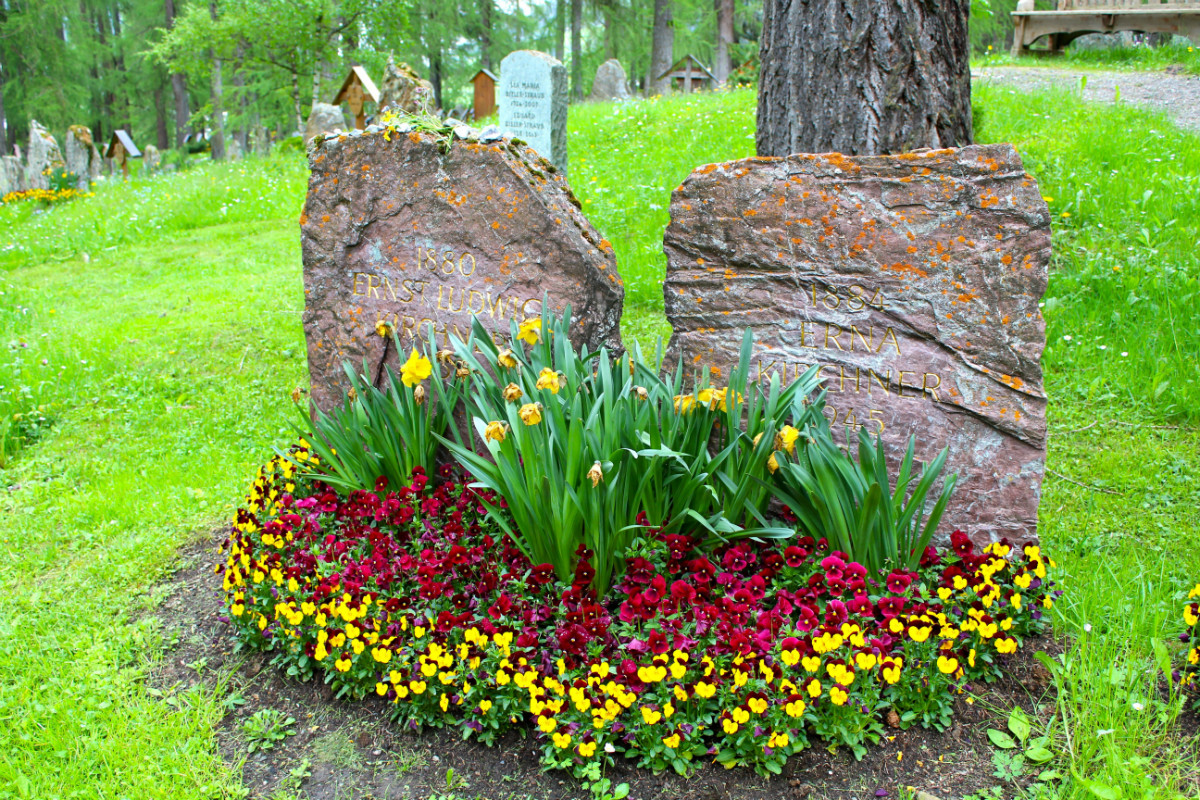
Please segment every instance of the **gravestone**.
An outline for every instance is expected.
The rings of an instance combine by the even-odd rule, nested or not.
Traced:
[[[422,79],[414,69],[406,63],[396,64],[393,58],[390,54],[379,93],[378,108],[380,112],[390,111],[395,114],[419,114],[428,113],[435,108],[433,89],[432,85],[428,80]]]
[[[776,373],[786,384],[818,363],[828,392],[826,412],[838,441],[856,441],[859,428],[881,434],[895,464],[910,435],[917,436],[917,457],[927,461],[948,446],[947,472],[958,472],[959,484],[939,530],[965,529],[980,543],[1002,535],[1017,539],[1035,534],[1046,442],[1045,399],[1040,359],[1046,338],[1039,303],[1046,287],[1050,245],[1050,212],[1012,146],[995,144],[890,156],[793,155],[785,159],[749,159],[699,167],[673,194],[665,244],[668,266],[664,291],[667,317],[674,328],[667,361],[712,369],[714,383],[728,375],[746,326],[756,333],[750,377],[767,382]]]
[[[313,399],[323,409],[339,402],[346,379],[341,365],[347,360],[360,368],[365,357],[374,371],[383,358],[395,369],[416,336],[427,337],[430,323],[439,348],[445,348],[450,333],[466,340],[474,314],[494,338],[507,337],[512,323],[541,315],[543,297],[548,294],[554,313],[571,304],[573,338],[579,346],[619,345],[619,323],[624,293],[611,247],[582,215],[564,177],[548,170],[533,149],[496,137],[446,140],[403,124],[401,130],[329,137],[310,150],[311,178],[301,225],[306,301],[304,316]],[[399,355],[377,331],[379,321],[394,327],[405,353]]]
[[[19,156],[2,156],[0,160],[0,198],[12,192],[23,191],[27,188],[25,169]]]
[[[622,100],[631,97],[628,88],[626,74],[619,60],[614,58],[606,61],[600,65],[595,76],[590,99],[596,101]]]
[[[95,181],[101,176],[104,164],[104,159],[94,142],[89,149],[89,159],[88,176],[91,181]]]
[[[568,78],[566,69],[557,59],[537,51],[523,50],[511,53],[502,60],[498,97],[499,107],[499,126],[506,133],[525,141],[540,155],[565,173],[568,165],[566,124],[568,103],[567,96]]]
[[[341,107],[323,103],[314,103],[306,124],[304,140],[307,144],[315,137],[323,136],[324,134],[347,129]]]
[[[159,171],[161,164],[161,155],[158,149],[155,145],[150,144],[145,147],[142,157],[143,159],[143,173],[147,175],[153,174]],[[231,147],[236,142],[236,138],[231,138],[229,144]]]
[[[49,189],[49,171],[64,164],[64,160],[57,142],[53,135],[36,120],[31,120],[29,144],[26,166],[26,179],[27,189]]]
[[[66,169],[77,176],[76,189],[81,192],[85,192],[89,189],[91,152],[93,144],[91,132],[87,126],[79,125],[74,125],[69,127],[64,143]]]

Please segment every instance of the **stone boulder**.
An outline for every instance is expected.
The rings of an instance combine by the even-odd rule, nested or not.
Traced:
[[[22,191],[27,188],[27,180],[24,166],[19,156],[2,156],[0,160],[0,198],[12,192]]]
[[[146,175],[151,175],[160,171],[161,165],[161,153],[155,145],[147,145],[142,152],[142,173]]]
[[[346,123],[340,107],[324,103],[315,103],[306,123],[305,138],[306,142],[312,141],[314,137],[337,131],[346,130]]]
[[[94,181],[101,177],[104,166],[104,158],[94,143],[90,148],[90,156],[88,172],[89,180]]]
[[[301,226],[306,304],[303,316],[314,402],[326,409],[340,402],[346,381],[342,365],[346,360],[360,369],[365,358],[375,370],[383,359],[398,371],[398,353],[375,332],[378,321],[387,322],[398,332],[405,358],[415,336],[427,337],[430,324],[439,347],[445,347],[449,334],[466,340],[475,317],[494,338],[507,337],[512,322],[540,316],[545,295],[556,313],[571,304],[573,341],[579,346],[619,345],[619,325],[624,294],[612,248],[582,215],[565,179],[531,148],[502,139],[485,143],[475,139],[447,141],[431,133],[367,133],[320,141],[309,152],[311,175]]]
[[[828,393],[826,411],[838,442],[856,442],[859,430],[880,434],[895,465],[910,436],[916,436],[917,458],[927,461],[948,447],[946,473],[958,473],[958,487],[939,530],[945,535],[958,526],[980,543],[1004,536],[1017,540],[1035,535],[1046,444],[1046,398],[1040,361],[1046,337],[1039,305],[1046,287],[1051,250],[1049,212],[1036,183],[1011,145],[990,145],[889,156],[795,155],[780,159],[748,159],[699,167],[673,193],[664,247],[669,261],[664,289],[666,315],[673,329],[667,361],[712,370],[716,383],[729,376],[747,326],[756,334],[749,375],[764,384],[777,374],[785,385],[816,365]]]
[[[416,114],[429,113],[435,109],[434,95],[432,84],[427,80],[422,79],[414,69],[406,63],[396,64],[393,57],[389,56],[381,87],[378,107],[381,114],[388,110],[397,114]]]
[[[66,169],[77,176],[76,189],[81,192],[87,191],[89,187],[93,142],[91,132],[87,126],[79,125],[74,125],[69,127],[64,143]]]
[[[31,120],[29,145],[26,163],[26,180],[28,189],[49,189],[48,173],[55,168],[64,166],[64,160],[57,141],[51,133],[36,120]]]
[[[624,100],[630,97],[626,74],[619,60],[613,58],[602,63],[598,69],[594,80],[590,99],[596,101]]]

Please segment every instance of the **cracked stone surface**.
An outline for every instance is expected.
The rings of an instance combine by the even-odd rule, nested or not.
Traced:
[[[1046,288],[1050,246],[1050,215],[1034,180],[1011,145],[992,145],[892,156],[795,155],[784,159],[752,159],[701,166],[674,192],[664,246],[668,259],[664,306],[673,330],[667,361],[710,370],[718,385],[736,358],[744,328],[755,330],[751,378],[766,381],[775,373],[788,383],[817,363],[828,393],[826,413],[838,438],[879,431],[897,464],[910,436],[917,436],[917,457],[926,460],[949,447],[948,470],[959,473],[958,488],[939,529],[940,536],[960,527],[981,543],[1004,536],[1019,540],[1035,534],[1046,442],[1045,399],[1040,360],[1046,337],[1038,305]]]
[[[320,142],[309,151],[311,174],[301,226],[306,302],[304,320],[313,398],[321,409],[340,402],[346,381],[342,365],[347,360],[360,367],[365,358],[373,372],[384,357],[395,371],[400,359],[375,331],[379,320],[394,326],[404,346],[433,327],[440,348],[451,333],[465,341],[474,315],[494,338],[509,333],[511,322],[540,315],[545,295],[556,314],[571,305],[575,346],[619,346],[619,325],[624,294],[612,249],[581,214],[564,176],[533,150],[505,139],[491,144],[457,140],[450,144],[432,134],[415,132],[343,136]]]

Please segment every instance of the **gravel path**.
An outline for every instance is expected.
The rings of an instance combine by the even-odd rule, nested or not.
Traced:
[[[1094,101],[1112,102],[1118,85],[1122,102],[1127,102],[1166,112],[1181,127],[1200,133],[1200,76],[1159,72],[1113,72],[1075,71],[1047,68],[991,67],[974,71],[973,80],[1009,85],[1022,90],[1033,90],[1051,87],[1077,88],[1081,74],[1088,77],[1083,99]]]

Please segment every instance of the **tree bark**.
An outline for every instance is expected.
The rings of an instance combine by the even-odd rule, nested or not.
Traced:
[[[556,0],[555,21],[555,58],[561,62],[565,56],[565,38],[567,11],[567,4],[568,0]]]
[[[574,100],[582,100],[583,92],[582,17],[583,0],[571,0],[571,40],[572,54],[571,77],[571,95]]]
[[[673,60],[674,32],[672,6],[671,0],[655,0],[650,69],[647,81],[647,93],[652,94],[664,94],[670,90],[670,80],[660,80],[660,76],[672,66]]]
[[[216,56],[214,51],[210,50],[210,57],[212,61],[212,134],[210,142],[210,151],[212,159],[216,161],[225,161],[223,93],[222,72],[222,60]],[[209,10],[213,21],[217,20],[217,11],[216,0],[210,0]]]
[[[0,155],[6,155],[8,152],[9,139],[8,141],[7,118],[4,103],[4,97],[3,90],[4,80],[0,76]]]
[[[302,108],[299,84],[299,74],[297,70],[292,70],[292,89],[295,119],[297,132],[302,135],[305,133],[305,119],[302,113]]]
[[[764,23],[761,38],[756,145],[759,156],[782,156],[799,152],[839,152],[856,155],[893,153],[970,144],[973,138],[970,101],[969,46],[967,27],[969,0],[764,0]]]
[[[443,84],[443,72],[442,53],[440,47],[429,55],[430,75],[429,79],[433,89],[435,105],[440,110],[443,106],[442,94]]]
[[[247,110],[247,100],[243,70],[245,50],[245,45],[239,41],[235,53],[235,62],[233,68],[233,82],[235,89],[239,121],[237,127],[233,130],[232,135],[237,141],[243,158],[249,154],[249,136]]]
[[[155,111],[155,115],[156,123],[155,127],[156,133],[156,145],[160,151],[166,151],[169,147],[169,140],[168,136],[164,93],[162,83],[155,86],[152,94]]]
[[[494,0],[480,0],[480,12],[481,32],[480,36],[481,66],[485,69],[491,70],[492,62],[490,53],[492,42],[492,8]]]
[[[730,47],[734,40],[734,0],[714,0],[717,23],[717,29],[716,48],[713,73],[718,83],[722,84],[726,83],[731,72],[731,60]]]
[[[186,84],[186,79],[183,73],[176,73],[171,74],[171,81],[175,104],[175,147],[181,150],[184,146],[184,140],[187,134],[187,124],[190,117],[190,112]],[[169,30],[173,25],[175,17],[175,5],[174,0],[165,0],[166,26]]]

